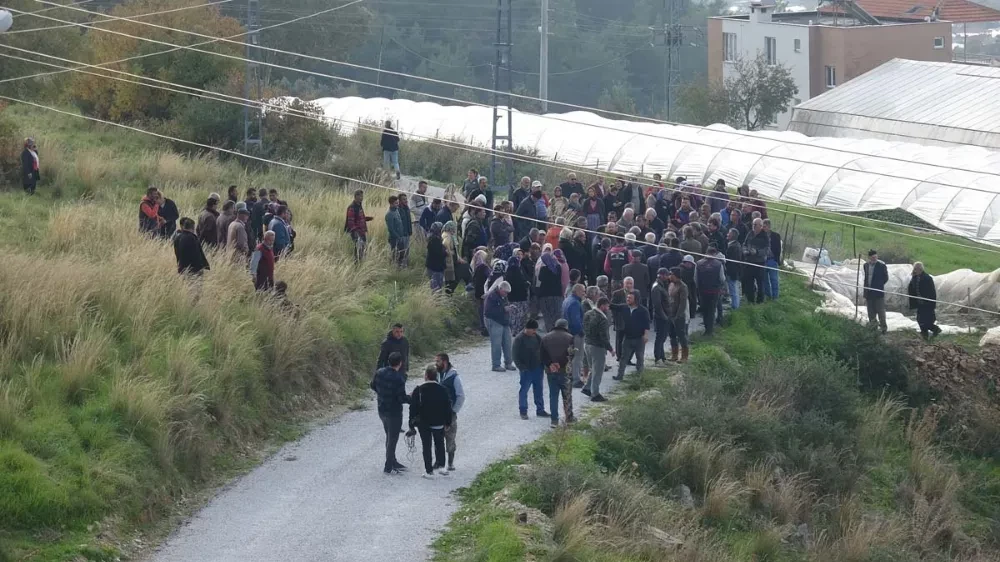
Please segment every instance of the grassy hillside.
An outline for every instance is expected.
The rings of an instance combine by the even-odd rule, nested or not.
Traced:
[[[994,561],[1000,559],[1000,542],[996,533],[1000,470],[992,457],[979,457],[948,438],[944,422],[911,363],[892,343],[847,320],[812,313],[818,299],[800,284],[789,282],[779,302],[741,309],[714,341],[695,338],[691,363],[626,379],[631,387],[604,412],[522,449],[514,459],[491,466],[462,494],[463,506],[437,544],[437,560],[621,562],[807,561],[811,562]]]
[[[4,261],[0,271],[0,560],[40,560],[113,559],[117,532],[160,519],[175,501],[234,467],[263,443],[280,436],[301,414],[337,402],[371,374],[379,342],[393,320],[421,328],[409,333],[414,354],[430,354],[454,329],[458,302],[432,297],[419,267],[400,272],[388,265],[384,220],[373,221],[370,256],[360,267],[353,264],[351,243],[342,232],[345,211],[354,188],[286,170],[258,173],[207,156],[184,157],[145,137],[36,111],[9,108],[3,116],[13,121],[20,135],[38,138],[44,180],[36,197],[27,198],[16,185],[0,193],[0,223]],[[177,202],[183,216],[195,217],[209,192],[224,192],[229,185],[277,188],[292,207],[298,236],[295,255],[278,263],[276,278],[287,281],[296,316],[254,292],[247,273],[223,252],[208,255],[212,268],[199,288],[178,276],[171,246],[137,234],[138,203],[147,185],[155,185]],[[386,211],[386,191],[366,189],[368,213],[380,217]],[[418,249],[411,262],[423,263]]]

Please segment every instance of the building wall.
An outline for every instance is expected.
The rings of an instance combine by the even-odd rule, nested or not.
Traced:
[[[817,37],[811,68],[810,86],[811,98],[827,90],[825,66],[833,66],[836,70],[838,86],[894,58],[927,61],[950,62],[952,46],[951,24],[947,22],[921,23],[909,24],[888,24],[880,26],[837,27],[829,26],[816,26]],[[934,49],[934,37],[944,37],[944,48]]]
[[[717,83],[722,80],[723,58],[723,46],[722,37],[723,19],[717,18],[708,18],[707,23],[708,51],[708,63],[707,74],[709,83]]]
[[[723,33],[735,33],[737,37],[737,51],[745,59],[752,59],[765,52],[765,37],[774,37],[778,63],[787,66],[798,89],[797,99],[801,101],[809,98],[810,90],[810,26],[784,23],[764,22],[755,23],[747,20],[737,19],[719,19],[722,25],[718,33],[718,45],[717,52],[712,48],[711,22],[709,29],[709,46],[710,67],[717,62],[724,80],[732,71],[732,64],[723,62]],[[785,129],[791,116],[791,110],[779,116],[775,127],[781,130]],[[800,41],[800,48],[797,53],[793,47],[796,39]],[[709,78],[713,77],[710,69]]]

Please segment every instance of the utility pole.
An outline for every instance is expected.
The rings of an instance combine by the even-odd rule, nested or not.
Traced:
[[[244,98],[263,102],[264,98],[263,85],[263,80],[260,69],[261,55],[259,30],[259,0],[247,0],[246,26],[248,31],[245,39],[247,64],[246,65],[244,85]],[[247,152],[258,151],[262,147],[263,127],[263,109],[259,106],[252,108],[244,106],[244,147]]]
[[[383,23],[381,31],[380,45],[378,58],[377,69],[378,67],[376,85],[377,87],[376,92],[376,96],[381,94],[380,82],[381,76],[381,70],[383,54],[385,34],[385,24]]]
[[[497,15],[496,58],[493,68],[493,89],[492,100],[493,104],[492,155],[490,178],[494,186],[500,186],[498,172],[498,151],[513,152],[512,131],[513,75],[511,71],[512,33],[512,19],[511,0],[497,0]],[[511,158],[502,158],[506,181],[510,186],[515,182],[513,164]],[[501,91],[502,75],[505,71],[506,77],[503,93]],[[502,118],[506,123],[501,123]]]
[[[679,50],[684,41],[680,21],[684,11],[684,0],[664,0],[664,36],[666,48],[665,89],[666,119],[671,121],[674,107],[677,96],[677,90],[680,84],[680,55]]]
[[[539,76],[540,74],[539,97],[541,100],[541,109],[543,113],[548,112],[548,96],[549,62],[548,58],[549,50],[548,46],[549,36],[549,0],[541,0],[540,48],[540,57]]]

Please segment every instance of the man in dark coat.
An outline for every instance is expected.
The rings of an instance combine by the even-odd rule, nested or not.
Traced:
[[[268,197],[268,190],[261,188],[258,193],[258,201],[255,202],[251,210],[251,217],[250,224],[256,241],[262,239],[266,223],[264,217],[268,212],[268,208],[270,204]]]
[[[178,273],[182,274],[201,275],[204,270],[211,269],[200,242],[194,231],[195,227],[194,221],[188,217],[180,218],[180,230],[173,241],[175,254],[178,265]]]
[[[177,221],[179,218],[179,212],[175,202],[171,199],[165,197],[162,192],[157,191],[157,199],[159,202],[159,208],[158,212],[159,216],[162,220],[162,224],[159,228],[159,236],[163,238],[169,238],[173,236],[177,229]]]
[[[917,320],[922,338],[927,339],[940,335],[942,329],[936,325],[936,287],[932,276],[926,273],[922,262],[916,262],[913,267],[911,280],[908,286],[909,304],[910,309],[917,309]]]
[[[560,185],[563,197],[569,199],[573,193],[577,193],[582,201],[584,198],[584,191],[583,184],[579,182],[575,173],[570,172],[566,182],[561,184]]]
[[[889,279],[886,264],[879,259],[876,249],[871,249],[868,254],[868,261],[864,265],[864,291],[863,295],[866,301],[870,326],[876,326],[876,319],[883,335],[887,332],[884,288]]]
[[[212,247],[218,246],[218,221],[219,213],[217,209],[218,200],[211,196],[206,202],[206,206],[200,216],[197,227],[197,234],[199,239],[202,243]]]
[[[385,123],[385,127],[382,133],[380,144],[383,151],[383,163],[386,168],[394,169],[397,181],[401,177],[399,163],[399,145],[400,139],[399,134],[392,126],[392,122],[387,120]]]
[[[39,158],[36,144],[33,138],[26,138],[21,156],[23,187],[26,193],[33,195],[40,178]]]
[[[405,391],[405,374],[402,370],[402,357],[396,353],[392,353],[388,358],[389,366],[378,370],[370,384],[370,388],[377,394],[377,409],[386,436],[384,473],[388,475],[396,475],[406,468],[396,459],[396,449],[403,419],[403,404],[409,403],[409,399]]]
[[[414,389],[409,400],[409,421],[410,431],[406,434],[411,437],[414,432],[419,432],[421,440],[425,472],[423,478],[433,479],[435,469],[441,476],[447,476],[445,450],[444,432],[451,419],[451,404],[448,392],[443,385],[437,382],[437,368],[431,364],[424,372],[424,383]],[[433,446],[434,454],[433,463],[431,452]]]
[[[537,200],[541,198],[541,191],[539,190],[527,197],[523,198],[516,209],[513,219],[515,230],[514,239],[520,239],[528,235],[532,228],[536,228],[537,210]]]
[[[388,357],[394,352],[399,353],[402,358],[402,370],[404,373],[408,372],[409,344],[404,332],[404,326],[400,323],[395,323],[387,334],[385,340],[381,343],[379,356],[376,369],[378,369],[388,366]]]

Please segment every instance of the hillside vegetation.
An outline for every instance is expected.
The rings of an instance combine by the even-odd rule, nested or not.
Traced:
[[[355,185],[334,184],[318,176],[281,170],[255,172],[210,156],[182,156],[146,137],[38,111],[8,110],[0,116],[21,136],[38,136],[44,181],[36,197],[26,197],[17,184],[0,193],[0,223],[5,264],[0,269],[0,560],[112,559],[117,553],[116,534],[161,518],[177,500],[254,459],[254,449],[277,437],[291,435],[289,421],[350,396],[357,380],[370,377],[379,343],[393,320],[420,327],[409,335],[414,354],[432,353],[453,330],[457,302],[432,296],[419,268],[401,271],[389,267],[384,220],[371,222],[371,255],[362,265],[353,264],[351,243],[343,233],[344,213]],[[294,256],[279,262],[276,277],[288,283],[294,314],[254,291],[247,272],[222,251],[209,254],[211,269],[199,287],[178,276],[170,244],[141,237],[137,231],[138,203],[147,185],[156,185],[179,205],[182,216],[196,217],[209,192],[224,193],[229,185],[277,188],[291,206],[298,235]],[[369,187],[366,205],[371,215],[381,217],[386,210],[386,191]],[[423,263],[422,252],[415,248],[414,264]]]

